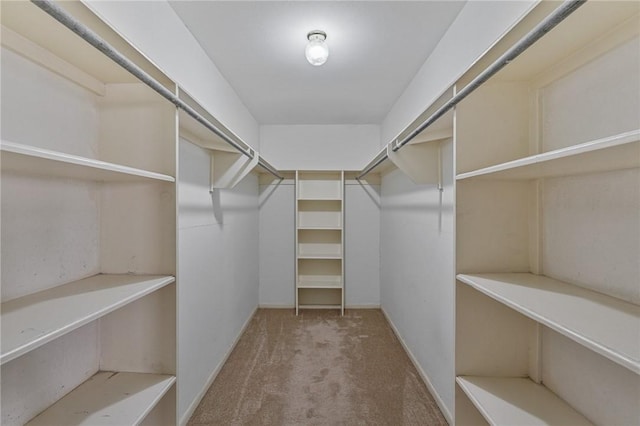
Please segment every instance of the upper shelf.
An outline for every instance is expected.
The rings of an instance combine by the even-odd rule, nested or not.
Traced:
[[[1,345],[0,364],[10,361],[22,355],[142,297],[175,281],[174,276],[114,275],[97,275],[1,303]]]
[[[343,182],[340,175],[330,174],[324,176],[321,174],[308,174],[302,178],[302,173],[300,173],[297,190],[298,194],[297,200],[302,201],[340,201],[342,198],[342,188]]]
[[[90,425],[94,426],[111,425],[139,425],[177,380],[174,376],[154,374],[115,372],[100,371],[28,423],[29,426],[44,425]]]
[[[537,384],[527,378],[493,377],[478,377],[462,376],[455,379],[457,383],[477,408],[490,425],[538,425],[542,426],[553,425],[593,425],[589,421],[566,403],[542,385]]]
[[[275,168],[254,149],[214,117],[191,96],[179,87],[178,96],[183,105],[178,109],[179,137],[208,151],[211,156],[211,190],[223,188],[232,188],[252,171],[271,173],[278,178],[282,178],[277,172]]]
[[[153,180],[175,182],[174,177],[158,173],[107,162],[11,142],[4,141],[0,143],[2,170],[41,175],[79,179],[102,181],[122,181]]]
[[[467,284],[490,297],[535,320],[640,375],[640,306],[570,284],[543,276],[526,273],[501,273],[497,274],[458,275],[456,279]]]
[[[634,130],[609,137],[539,154],[457,175],[457,181],[476,177],[486,179],[530,179],[590,173],[640,167],[640,130]]]
[[[440,144],[445,141],[452,140],[454,132],[454,113],[452,109],[433,121],[436,113],[454,96],[455,91],[453,86],[446,90],[408,126],[390,142],[356,175],[362,178],[376,169],[378,173],[383,174],[397,167],[417,184],[430,184],[437,183],[441,186],[441,159]],[[397,144],[408,139],[404,147],[394,151]],[[415,135],[418,129],[429,122],[431,124]]]
[[[23,53],[31,59],[42,64],[63,76],[84,86],[100,94],[99,84],[122,83],[133,83],[139,80],[70,30],[63,27],[57,21],[30,1],[0,2],[2,25],[10,30],[10,34],[3,31],[2,44],[9,48]],[[141,53],[92,12],[83,2],[55,2],[58,6],[86,25],[101,38],[170,90],[174,90],[174,84]]]
[[[585,46],[596,44],[602,37],[611,31],[616,32],[625,24],[631,24],[628,31],[618,35],[624,38],[638,32],[637,20],[640,9],[638,2],[628,1],[603,2],[599,1],[588,1],[552,30],[550,37],[543,37],[530,47],[496,75],[496,79],[503,81],[529,80],[537,78],[547,70],[564,62],[568,64],[576,53],[580,53]],[[540,8],[556,8],[557,4],[541,2]],[[531,19],[535,19],[536,15],[532,14]]]

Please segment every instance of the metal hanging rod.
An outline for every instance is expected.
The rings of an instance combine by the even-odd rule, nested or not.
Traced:
[[[259,157],[259,165],[269,172],[270,173],[281,180],[285,179],[284,178],[283,176],[279,175],[274,167],[269,163],[265,160],[263,158]]]
[[[449,101],[439,108],[410,133],[401,140],[397,139],[391,142],[393,151],[396,152],[454,107],[465,98],[542,37],[556,26],[586,2],[588,0],[568,0],[563,3],[528,33],[490,65],[450,99]],[[385,154],[384,158],[367,167],[356,179],[360,179],[367,174],[386,159],[389,156]]]
[[[387,149],[386,147],[377,154],[374,158],[363,170],[357,177],[356,175],[356,180],[359,180],[382,163],[388,158]]]
[[[177,107],[183,109],[186,113],[240,152],[251,159],[255,157],[255,151],[243,147],[187,104],[166,88],[145,71],[127,58],[110,45],[98,35],[50,0],[30,0],[34,4],[108,57],[116,63],[121,66],[148,86]],[[285,179],[276,170],[263,159],[259,157],[259,164],[269,172],[280,179]]]

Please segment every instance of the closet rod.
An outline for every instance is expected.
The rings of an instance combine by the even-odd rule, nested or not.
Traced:
[[[391,142],[393,151],[396,152],[445,114],[480,86],[561,22],[578,8],[584,4],[588,0],[569,0],[564,2],[555,10],[482,72],[468,84],[452,97],[449,101],[439,108],[424,121],[415,129],[401,140],[397,140]],[[360,179],[367,174],[388,157],[386,153],[384,157],[365,169],[356,179]]]
[[[91,30],[50,0],[30,0],[38,7],[100,51],[169,101],[183,110],[201,124],[246,156],[253,159],[256,154],[254,150],[244,148],[205,118],[199,113],[166,88],[141,68],[128,59]],[[279,175],[275,169],[259,157],[259,163],[265,170],[282,180],[283,176]]]
[[[284,178],[278,174],[275,168],[269,163],[265,160],[263,158],[259,157],[259,165],[269,172],[270,173],[281,180],[285,179]]]
[[[374,158],[356,178],[356,180],[359,180],[365,176],[371,171],[385,161],[388,157],[387,148],[385,147],[381,152],[377,154]]]

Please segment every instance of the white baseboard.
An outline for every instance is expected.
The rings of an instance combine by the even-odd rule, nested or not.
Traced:
[[[453,416],[432,384],[429,378],[405,342],[395,325],[392,321],[389,316],[382,307],[381,310],[391,327],[394,333],[400,342],[419,374],[425,384],[432,395],[447,421],[451,426],[453,423]]]
[[[380,309],[380,304],[355,304],[353,305],[345,305],[345,309]]]
[[[206,383],[202,389],[194,399],[185,412],[181,417],[179,421],[179,425],[182,426],[186,425],[210,387],[213,383],[218,374],[246,330],[257,311],[258,307],[257,306],[248,318],[225,355],[216,367],[207,380]]]

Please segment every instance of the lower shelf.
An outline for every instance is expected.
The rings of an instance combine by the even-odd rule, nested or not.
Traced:
[[[527,378],[516,378],[460,376],[455,379],[459,386],[490,425],[593,425],[588,420],[545,387],[535,383]]]
[[[340,309],[343,307],[339,304],[328,304],[324,305],[318,304],[299,304],[299,309]]]
[[[342,288],[342,277],[339,275],[299,275],[298,280],[298,288]]]
[[[105,315],[175,281],[174,276],[132,275],[128,274],[118,275],[100,274],[2,303],[1,308],[2,335],[0,361],[4,363],[16,358],[46,343]]]
[[[505,305],[535,320],[640,375],[640,306],[574,285],[544,276],[525,273],[501,273],[499,274],[458,274],[457,279]]]
[[[342,314],[344,310],[343,304],[344,302],[343,291],[343,287],[328,287],[299,287],[296,289],[297,295],[297,309],[338,309]]]
[[[175,376],[153,374],[135,373],[98,372],[88,380],[29,422],[28,425],[135,425],[140,423],[151,411],[174,384],[176,380]]]
[[[299,306],[306,305],[335,305],[342,306],[342,288],[300,288],[299,286],[297,290],[298,294],[298,302]]]

